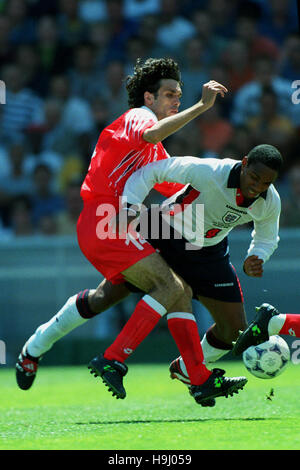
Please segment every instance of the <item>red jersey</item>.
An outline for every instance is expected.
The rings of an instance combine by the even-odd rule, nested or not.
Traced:
[[[81,196],[84,201],[97,200],[107,200],[118,203],[119,197],[122,196],[123,190],[127,180],[131,174],[146,164],[159,160],[165,159],[170,157],[164,148],[161,142],[154,144],[148,142],[143,139],[143,134],[146,129],[151,127],[157,122],[157,118],[153,112],[148,108],[144,106],[143,107],[130,109],[103,130],[100,135],[94,151],[88,171],[81,188]],[[167,197],[173,194],[182,188],[182,185],[174,183],[163,183],[155,186],[155,189]]]

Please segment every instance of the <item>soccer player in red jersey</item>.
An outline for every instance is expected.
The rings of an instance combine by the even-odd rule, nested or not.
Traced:
[[[201,100],[193,106],[179,113],[181,83],[178,65],[171,59],[149,59],[143,64],[137,62],[133,75],[127,78],[127,87],[130,109],[102,131],[95,149],[88,172],[81,189],[84,207],[78,221],[77,230],[79,246],[86,257],[105,277],[112,285],[129,282],[146,293],[138,303],[131,317],[112,345],[103,354],[91,361],[90,367],[95,374],[101,376],[103,381],[117,398],[124,398],[126,394],[121,378],[128,372],[124,361],[153,329],[161,317],[168,312],[173,314],[168,319],[169,329],[187,366],[195,400],[204,406],[212,406],[215,396],[232,394],[245,384],[246,379],[221,377],[206,368],[196,323],[192,314],[191,289],[167,264],[147,241],[130,237],[115,237],[112,232],[104,230],[108,210],[119,212],[119,200],[126,182],[132,173],[146,164],[169,157],[161,142],[212,106],[218,94],[224,96],[228,89],[213,80],[204,85]],[[46,325],[41,325],[25,345],[17,363],[17,380],[20,387],[26,390],[30,387],[35,376],[39,357],[51,346],[51,331],[59,330],[62,337],[72,324],[72,330],[76,321],[80,324],[83,316],[89,317],[91,313],[89,291],[84,291],[69,299],[63,308]],[[167,196],[178,190],[178,186],[164,184],[155,188]],[[223,386],[215,387],[215,380]]]

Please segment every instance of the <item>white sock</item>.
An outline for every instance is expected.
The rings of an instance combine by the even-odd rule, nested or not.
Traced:
[[[206,334],[204,334],[204,335],[201,342],[202,347],[205,361],[206,364],[211,363],[212,363],[218,360],[229,352],[229,349],[227,350],[217,348],[210,345],[207,340]]]
[[[284,314],[280,314],[272,317],[271,318],[268,324],[268,332],[270,336],[275,335],[277,335],[282,328],[284,324],[286,319],[286,315]]]
[[[76,302],[77,294],[68,299],[64,306],[60,309],[58,313],[51,318],[48,322],[39,326],[33,335],[28,340],[25,345],[25,347],[30,355],[34,357],[39,357],[49,350],[55,342],[77,327],[81,325],[87,321],[87,319],[83,318],[79,313],[76,306]]]

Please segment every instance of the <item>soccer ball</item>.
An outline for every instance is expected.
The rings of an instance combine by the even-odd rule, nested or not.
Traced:
[[[250,373],[259,378],[266,379],[271,379],[281,374],[287,368],[290,357],[290,352],[287,342],[277,335],[275,335],[270,337],[268,341],[255,346],[251,346],[243,352],[243,361],[245,366]]]

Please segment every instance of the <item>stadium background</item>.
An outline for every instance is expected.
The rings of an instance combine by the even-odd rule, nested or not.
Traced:
[[[38,325],[49,319],[63,304],[67,297],[86,287],[95,287],[102,278],[84,258],[77,245],[75,227],[81,208],[79,188],[101,129],[128,108],[123,78],[132,72],[136,58],[171,56],[179,61],[184,85],[181,109],[188,107],[201,97],[202,84],[212,78],[224,84],[230,91],[224,100],[218,99],[214,108],[165,141],[165,146],[171,155],[193,155],[203,158],[209,157],[241,159],[251,147],[260,143],[274,144],[283,152],[286,166],[276,185],[282,198],[281,241],[278,249],[266,266],[263,279],[250,279],[243,274],[241,267],[249,242],[251,226],[236,230],[230,237],[231,255],[243,288],[248,317],[252,317],[255,306],[266,300],[284,311],[299,312],[300,168],[300,105],[293,102],[293,82],[300,79],[300,43],[297,2],[286,0],[227,1],[223,0],[94,0],[27,1],[21,0],[0,1],[0,78],[6,84],[6,103],[0,105],[0,338],[6,345],[6,363],[12,365],[21,346]],[[136,295],[127,301],[85,324],[57,343],[44,360],[45,364],[74,364],[86,362],[115,336],[135,305]],[[163,321],[130,360],[142,361],[169,360],[177,351]],[[207,312],[195,302],[201,334],[212,321]],[[152,193],[150,201],[157,201],[157,194]]]

